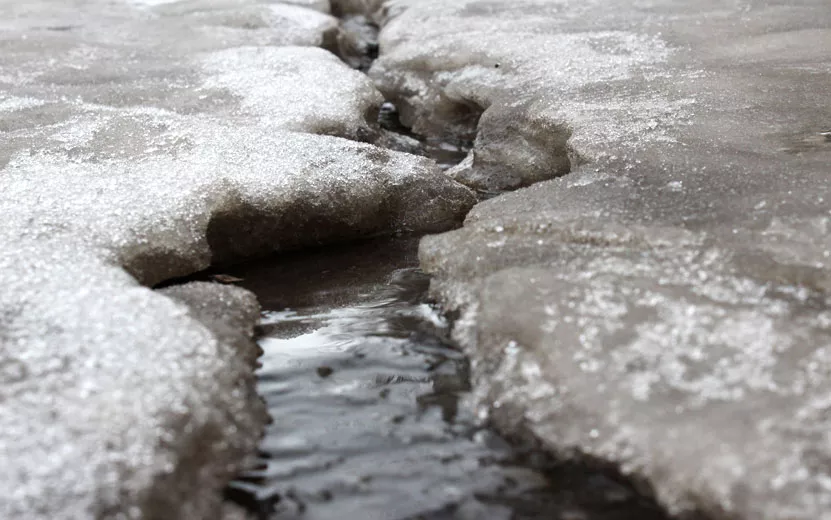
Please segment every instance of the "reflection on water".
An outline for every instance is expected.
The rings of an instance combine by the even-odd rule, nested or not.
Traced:
[[[274,419],[263,440],[260,460],[234,483],[228,494],[262,519],[501,519],[623,520],[664,518],[655,508],[614,478],[584,468],[556,466],[536,454],[518,452],[492,432],[477,425],[464,400],[469,380],[467,359],[447,343],[448,324],[425,299],[428,279],[416,269],[414,240],[375,242],[312,254],[284,257],[278,262],[245,268],[230,273],[244,279],[243,285],[257,292],[264,307],[260,343],[264,351],[259,386]]]

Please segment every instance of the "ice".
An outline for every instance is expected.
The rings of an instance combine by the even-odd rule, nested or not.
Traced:
[[[630,136],[628,144],[632,148],[645,139],[658,138],[659,131],[633,133],[632,120],[605,109],[613,96],[595,94],[586,86],[611,84],[634,77],[666,74],[659,68],[672,53],[662,38],[613,26],[588,30],[582,22],[575,27],[570,24],[593,4],[565,7],[565,2],[519,2],[514,10],[500,3],[454,2],[439,0],[409,2],[405,0],[386,4],[388,15],[379,43],[384,51],[369,73],[386,97],[398,104],[404,123],[420,134],[454,136],[477,135],[469,162],[453,171],[456,178],[478,189],[489,191],[513,189],[569,172],[571,162],[578,162],[565,145],[574,128],[573,143],[589,158],[602,150],[610,137],[621,133]],[[657,89],[642,89],[639,102],[670,110],[673,97]],[[605,110],[586,111],[579,103],[599,103]]]
[[[378,109],[383,102],[383,98],[366,76],[356,71],[349,70],[333,55],[325,50],[307,47],[276,48],[262,47],[239,47],[209,54],[202,63],[208,77],[203,87],[214,89],[226,89],[241,100],[241,107],[249,117],[258,118],[260,126],[297,130],[367,140],[374,136]],[[332,70],[339,70],[340,74],[332,74]],[[324,86],[310,89],[309,85]]]
[[[471,192],[442,174],[432,161],[362,143],[376,137],[375,114],[382,98],[369,81],[323,50],[295,45],[319,45],[334,26],[332,17],[303,7],[266,2],[187,1],[141,6],[125,2],[4,2],[2,53],[0,59],[0,372],[3,406],[0,410],[0,484],[0,518],[216,518],[222,487],[256,447],[264,419],[262,405],[254,394],[252,369],[257,353],[249,338],[258,316],[256,303],[247,292],[214,284],[191,284],[155,292],[149,286],[203,269],[213,262],[230,262],[283,250],[382,234],[445,230],[457,224],[475,200]]]
[[[386,96],[397,103],[405,123],[426,134],[476,135],[472,155],[449,173],[478,189],[493,192],[571,173],[480,203],[468,216],[463,229],[422,241],[421,265],[435,276],[432,291],[447,309],[459,312],[454,336],[474,359],[477,402],[507,434],[531,434],[563,458],[581,454],[611,462],[650,487],[673,513],[701,512],[710,519],[830,519],[828,423],[831,263],[829,148],[822,136],[831,120],[831,64],[821,45],[828,41],[831,12],[820,2],[809,0],[781,5],[752,1],[737,5],[667,1],[634,5],[630,2],[397,0],[386,4],[380,37],[381,56],[370,72]]]
[[[250,295],[234,289],[211,287],[203,292],[203,304],[213,306],[215,315],[203,325],[200,313],[142,287],[120,269],[89,255],[72,242],[44,241],[16,241],[13,251],[6,245],[0,259],[0,280],[5,288],[0,297],[0,326],[3,350],[2,455],[5,461],[1,479],[8,486],[0,501],[1,515],[11,518],[83,518],[121,514],[126,518],[154,517],[153,507],[177,517],[209,517],[218,497],[215,492],[255,446],[265,413],[253,394],[252,362],[255,348],[249,339],[258,308]],[[234,321],[234,337],[213,335],[210,328]]]
[[[238,44],[279,45],[309,45],[316,46],[329,44],[334,37],[338,24],[337,19],[326,13],[311,9],[305,6],[280,3],[263,3],[250,0],[246,1],[223,0],[201,1],[187,0],[158,7],[154,11],[175,23],[184,22],[192,25],[209,27],[214,37],[219,36],[226,41],[237,40]]]
[[[438,277],[432,289],[450,307],[463,311],[454,334],[476,361],[476,400],[491,409],[490,418],[510,433],[527,427],[554,452],[571,458],[573,450],[618,464],[625,473],[649,479],[659,499],[673,512],[701,511],[717,518],[721,508],[740,518],[820,518],[831,504],[823,484],[827,470],[814,462],[826,450],[826,419],[815,410],[826,410],[831,366],[828,300],[829,276],[821,270],[771,263],[712,240],[703,233],[599,222],[564,222],[553,213],[497,220],[503,228],[498,249],[494,247],[494,220],[471,221],[464,229],[422,241],[421,264]],[[513,359],[503,353],[507,344],[515,344]],[[746,493],[752,500],[736,501],[736,493]]]

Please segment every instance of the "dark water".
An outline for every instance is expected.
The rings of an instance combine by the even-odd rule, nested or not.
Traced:
[[[296,255],[227,272],[244,279],[242,285],[257,293],[264,308],[259,341],[264,351],[259,386],[274,419],[265,436],[258,464],[233,483],[228,495],[263,519],[395,520],[400,519],[547,519],[578,520],[664,519],[656,507],[614,476],[581,467],[556,465],[540,454],[514,449],[489,429],[479,426],[465,400],[469,382],[467,359],[447,342],[448,323],[426,300],[427,278],[416,269],[415,240],[375,242]]]
[[[378,119],[379,126],[388,132],[389,139],[378,143],[391,149],[424,156],[434,160],[441,169],[445,171],[461,162],[468,155],[474,144],[472,136],[463,137],[459,136],[454,137],[446,136],[442,138],[419,135],[414,133],[400,122],[398,110],[395,105],[386,101],[380,108]]]

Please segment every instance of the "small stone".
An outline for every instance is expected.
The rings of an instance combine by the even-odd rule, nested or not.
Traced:
[[[216,274],[211,276],[211,279],[216,282],[224,284],[233,284],[241,282],[245,280],[231,275],[223,274]]]

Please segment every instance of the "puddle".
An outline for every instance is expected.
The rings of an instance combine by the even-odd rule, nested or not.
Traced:
[[[448,322],[425,300],[429,280],[417,269],[416,240],[405,239],[389,242],[372,242],[313,253],[287,254],[272,262],[234,269],[227,274],[243,279],[241,285],[257,293],[264,308],[259,342],[264,351],[258,385],[273,418],[262,442],[258,463],[231,485],[227,495],[262,520],[305,519],[480,519],[647,520],[665,518],[654,504],[642,498],[618,478],[581,467],[557,465],[537,453],[516,450],[493,432],[478,425],[465,401],[469,380],[467,359],[447,342]]]

